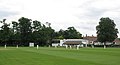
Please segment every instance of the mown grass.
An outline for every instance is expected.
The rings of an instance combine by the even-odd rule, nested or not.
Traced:
[[[0,50],[0,65],[120,65],[120,48],[109,48],[105,49],[101,48],[80,48],[79,50],[73,49],[58,48],[54,48],[40,47],[39,49],[26,47],[19,47],[18,49],[13,47],[6,48],[6,49],[1,47]]]

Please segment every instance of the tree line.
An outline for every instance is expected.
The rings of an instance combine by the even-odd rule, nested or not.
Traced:
[[[33,20],[28,18],[22,17],[19,19],[17,20],[19,21],[12,21],[11,25],[10,23],[6,23],[6,19],[4,19],[1,21],[0,22],[2,24],[0,28],[0,43],[1,47],[2,45],[17,46],[15,45],[24,46],[28,46],[30,42],[31,43],[35,43],[35,45],[46,46],[51,45],[52,39],[75,39],[82,38],[82,34],[79,32],[73,27],[68,27],[68,29],[66,30],[62,30],[62,29],[57,32],[51,27],[51,23],[47,22],[46,21],[46,25],[41,23],[41,22],[37,20],[31,21]]]
[[[73,27],[68,27],[67,30],[63,30],[61,29],[57,32],[51,27],[51,23],[47,22],[46,21],[46,25],[41,23],[41,22],[37,20],[31,21],[33,20],[28,18],[22,17],[21,18],[17,20],[19,21],[12,21],[11,25],[10,23],[6,23],[6,19],[4,19],[1,21],[0,22],[2,24],[0,28],[0,43],[1,47],[2,45],[17,46],[15,45],[24,46],[28,46],[30,42],[31,43],[35,43],[35,45],[46,46],[51,45],[52,41],[52,39],[78,39],[82,38],[82,34],[79,32]],[[104,47],[105,46],[107,42],[113,42],[118,36],[117,37],[118,29],[116,27],[116,23],[115,25],[114,20],[109,19],[111,18],[105,17],[107,18],[101,18],[99,23],[100,24],[96,26],[97,34],[97,39],[96,41],[104,43]]]

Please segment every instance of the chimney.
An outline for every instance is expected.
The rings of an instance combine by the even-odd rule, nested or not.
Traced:
[[[94,37],[94,35],[91,36]]]
[[[87,33],[86,36],[87,38]]]

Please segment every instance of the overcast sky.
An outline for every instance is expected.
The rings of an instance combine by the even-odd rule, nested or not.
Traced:
[[[96,30],[95,28],[97,24],[98,26],[99,19],[102,17],[109,17],[114,20],[115,23],[117,28],[120,30],[120,0],[0,0],[0,20],[1,20],[5,18],[7,19],[7,22],[13,21],[17,21],[20,17],[25,17],[29,18],[33,20],[38,20],[43,23],[48,22],[50,22],[53,29],[55,29],[57,31],[61,29],[66,29],[71,26],[74,26],[78,31],[84,35],[96,35]]]

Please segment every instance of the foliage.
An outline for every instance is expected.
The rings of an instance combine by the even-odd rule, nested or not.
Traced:
[[[101,18],[98,26],[96,26],[97,34],[97,39],[98,41],[106,43],[107,42],[113,42],[115,38],[116,40],[117,37],[118,29],[114,27],[117,25],[114,23],[114,21],[109,18]]]
[[[57,39],[65,39],[63,38],[68,39],[78,39],[82,38],[82,34],[81,34],[73,27],[68,27],[68,29],[67,30],[63,30],[61,29],[60,31],[55,33]]]
[[[69,27],[67,28],[69,29],[65,30],[64,37],[66,39],[77,39],[81,38],[82,34],[81,34],[78,32],[77,31],[74,27]]]
[[[6,44],[7,44],[8,40],[9,42],[11,32],[9,26],[11,25],[5,22],[6,20],[7,19],[3,19],[3,21],[0,21],[3,25],[2,24],[0,32],[0,36],[1,40],[0,38],[1,42],[2,42]]]
[[[77,38],[81,38],[81,34],[73,27],[70,27],[66,30],[62,30],[61,28],[59,32],[55,32],[55,31],[56,30],[52,29],[51,24],[52,23],[46,22],[46,24],[42,24],[41,22],[36,20],[32,21],[33,20],[24,17],[20,17],[22,18],[18,19],[18,21],[12,21],[12,25],[5,22],[6,20],[7,19],[3,19],[3,21],[0,21],[2,24],[0,31],[0,45],[3,45],[7,43],[8,45],[15,46],[17,45],[22,46],[27,46],[32,42],[36,44],[34,45],[46,46],[51,45],[52,41],[51,40],[55,38],[60,39],[68,38],[68,39],[72,38],[70,39],[75,38],[75,39]]]
[[[26,18],[22,17],[18,20],[19,24],[20,32],[21,39],[21,43],[23,43],[23,45],[28,45],[28,44],[30,41],[32,31],[31,22],[30,23],[31,19]]]

